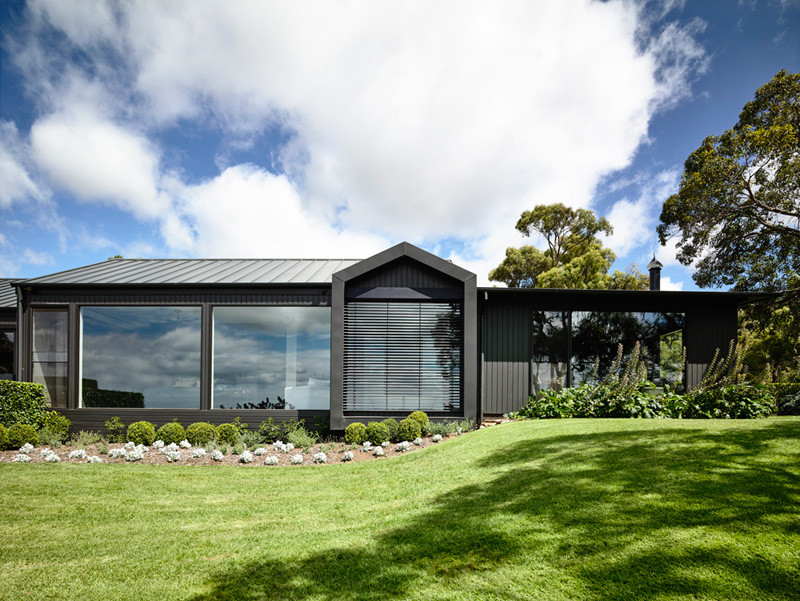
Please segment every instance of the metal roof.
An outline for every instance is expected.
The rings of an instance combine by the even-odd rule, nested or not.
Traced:
[[[12,279],[6,278],[0,278],[0,308],[4,309],[9,308],[16,308],[17,302],[16,290],[9,283],[16,280]]]
[[[90,265],[22,281],[15,281],[15,284],[36,285],[257,285],[288,284],[330,284],[332,274],[360,261],[356,259],[113,259]]]

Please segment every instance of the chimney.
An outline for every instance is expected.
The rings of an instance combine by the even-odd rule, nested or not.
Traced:
[[[650,276],[650,290],[660,290],[660,272],[663,265],[656,259],[654,254],[652,261],[647,266]]]

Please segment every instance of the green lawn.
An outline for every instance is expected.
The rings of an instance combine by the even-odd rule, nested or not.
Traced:
[[[118,465],[0,464],[1,599],[150,600],[227,600],[562,599],[797,599],[800,588],[800,418],[773,418],[748,421],[597,420],[527,421],[485,429],[400,458],[330,466],[266,468]]]

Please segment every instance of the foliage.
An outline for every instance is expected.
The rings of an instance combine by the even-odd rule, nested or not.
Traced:
[[[0,451],[4,450],[9,447],[9,443],[8,432],[5,426],[0,422]]]
[[[744,384],[730,384],[719,388],[698,390],[692,391],[683,397],[683,402],[678,408],[679,412],[676,416],[690,419],[707,418],[739,419],[767,417],[775,412],[776,406],[774,399],[767,386]]]
[[[241,443],[237,443],[233,445],[232,452],[234,455],[238,455],[241,456],[245,451],[245,446]]]
[[[757,382],[791,382],[800,379],[800,311],[796,306],[797,298],[794,303],[779,299],[773,299],[749,304],[739,312],[739,343],[743,350],[742,361],[750,378]]]
[[[428,428],[428,433],[435,436],[435,435],[446,436],[455,433],[458,426],[458,423],[454,421],[441,421],[439,422],[430,422]]]
[[[100,441],[100,435],[95,432],[81,430],[70,440],[69,444],[77,447],[83,449],[87,448],[90,445]]]
[[[239,439],[239,429],[233,423],[224,423],[217,426],[217,434],[216,439],[220,444],[235,445]]]
[[[409,441],[413,440],[421,435],[421,429],[419,421],[416,420],[409,417],[401,421],[398,428],[398,437],[403,441]]]
[[[389,436],[388,440],[393,441],[397,440],[399,423],[395,419],[391,418],[387,418],[380,423],[386,426],[389,432]]]
[[[362,444],[366,439],[366,426],[360,422],[355,422],[350,424],[345,428],[344,437],[346,444]]]
[[[203,446],[217,439],[217,429],[211,424],[207,422],[195,422],[186,429],[186,439],[194,446]]]
[[[186,438],[186,432],[182,425],[176,421],[174,421],[163,425],[157,430],[155,438],[162,441],[167,444],[173,443],[177,444]]]
[[[737,345],[735,341],[731,339],[728,351],[724,358],[720,358],[720,349],[717,348],[703,378],[694,391],[709,390],[726,387],[744,380],[742,372],[743,367],[742,360],[743,354],[742,347]]]
[[[125,425],[118,416],[114,416],[105,422],[105,426],[109,433],[108,440],[113,443],[120,443],[125,442]]]
[[[232,423],[237,429],[240,435],[248,431],[248,424],[241,421],[241,417],[236,417]]]
[[[71,425],[71,421],[60,413],[56,411],[46,411],[43,415],[41,429],[46,429],[54,436],[58,436],[63,441],[69,435],[69,429]]]
[[[138,445],[151,445],[155,439],[155,429],[152,423],[143,420],[130,424],[127,430],[127,440]]]
[[[8,447],[12,449],[18,449],[26,444],[29,444],[35,446],[38,444],[38,436],[34,427],[29,424],[21,423],[11,424],[7,431],[8,443]]]
[[[255,449],[263,441],[259,433],[254,431],[245,431],[240,437],[240,442],[246,446],[251,449]]]
[[[7,427],[17,423],[31,425],[35,430],[42,427],[45,414],[49,408],[43,385],[38,383],[18,382],[10,380],[0,380],[0,422]]]
[[[407,418],[415,420],[420,424],[421,433],[425,434],[429,425],[429,419],[426,413],[422,411],[413,411]]]
[[[286,437],[288,442],[298,448],[307,449],[317,442],[317,438],[316,434],[309,432],[305,427],[299,426],[288,433]]]
[[[769,386],[774,396],[777,407],[777,411],[779,415],[800,415],[800,383],[796,382],[792,383],[776,383]]]
[[[275,441],[280,439],[282,430],[280,424],[275,423],[274,418],[271,417],[261,422],[258,431],[262,442],[269,443],[275,442]]]
[[[605,218],[597,218],[592,210],[570,208],[560,203],[549,205],[538,205],[532,210],[523,212],[515,228],[526,237],[536,234],[542,237],[547,248],[543,251],[528,245],[517,248],[507,248],[505,258],[499,266],[490,272],[489,280],[507,283],[508,287],[545,288],[614,289],[648,289],[649,283],[648,278],[632,265],[627,272],[616,271],[612,274],[607,273],[617,256],[609,249],[605,248],[597,236],[602,233],[611,234],[614,230]]]
[[[381,422],[370,422],[366,427],[365,435],[367,440],[376,445],[379,445],[390,439],[390,435],[389,428]]]
[[[659,239],[663,245],[672,237],[678,237],[678,258],[684,265],[695,265],[694,279],[700,287],[731,286],[739,290],[780,290],[800,287],[800,130],[800,75],[783,70],[756,92],[754,100],[745,105],[735,126],[718,136],[710,136],[686,160],[679,191],[664,202],[658,228]]]

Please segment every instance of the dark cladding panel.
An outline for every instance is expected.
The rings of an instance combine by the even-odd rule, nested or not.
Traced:
[[[737,309],[735,303],[725,304],[687,312],[684,342],[687,352],[687,387],[691,389],[699,384],[705,374],[707,368],[719,348],[719,358],[724,358],[728,352],[731,340],[737,340]]]
[[[497,415],[518,410],[524,405],[529,396],[530,360],[530,310],[522,304],[498,302],[486,304],[483,320],[482,342],[483,368],[483,413],[487,415]]]
[[[401,257],[388,264],[355,279],[348,283],[348,287],[359,288],[385,287],[390,288],[402,287],[413,288],[431,288],[463,290],[463,284],[457,280],[431,267],[407,257]]]

